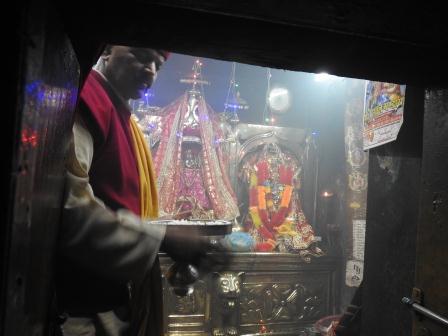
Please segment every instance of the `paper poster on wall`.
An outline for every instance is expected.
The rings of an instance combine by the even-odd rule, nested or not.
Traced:
[[[371,81],[367,81],[366,86],[364,105],[363,134],[363,149],[366,150],[396,140],[399,131],[403,122],[403,115],[405,96],[405,90],[406,86],[397,84]]]

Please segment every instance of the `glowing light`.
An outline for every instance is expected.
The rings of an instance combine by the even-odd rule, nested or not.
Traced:
[[[314,80],[317,82],[322,82],[330,80],[334,78],[336,76],[333,76],[325,72],[322,72],[314,75]]]
[[[278,87],[271,90],[268,97],[269,106],[274,110],[277,112],[281,113],[282,112],[286,112],[289,108],[291,103],[290,100],[290,96],[289,91],[285,88]]]
[[[248,109],[248,105],[232,104],[224,104],[225,107],[228,108],[236,109],[241,110],[246,110]]]
[[[324,191],[323,191],[321,195],[326,198],[333,196],[333,192],[326,190]]]
[[[21,137],[21,141],[23,145],[31,145],[32,147],[36,147],[38,142],[38,136],[36,131],[29,129],[23,129],[22,132]]]

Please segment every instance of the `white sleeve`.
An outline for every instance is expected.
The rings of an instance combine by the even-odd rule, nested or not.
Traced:
[[[89,182],[89,172],[93,157],[93,138],[80,121],[76,121],[73,128],[73,142],[71,146],[67,163],[67,180],[66,191],[59,242],[60,251],[67,257],[84,267],[103,275],[119,280],[141,279],[153,263],[165,234],[165,228],[161,226],[145,224],[139,217],[124,209],[115,212],[105,206],[101,200],[95,197],[93,190]]]

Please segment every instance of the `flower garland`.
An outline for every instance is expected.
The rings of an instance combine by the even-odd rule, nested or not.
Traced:
[[[279,183],[284,186],[281,195],[279,207],[275,212],[271,189],[268,182],[270,176],[268,162],[262,160],[256,164],[256,170],[250,174],[249,205],[249,212],[251,216],[253,224],[263,238],[266,239],[266,242],[257,244],[257,250],[266,251],[271,251],[275,246],[275,237],[274,232],[283,225],[287,224],[286,216],[289,212],[293,189],[292,183],[293,181],[293,171],[291,167],[280,163],[278,168],[279,178]]]

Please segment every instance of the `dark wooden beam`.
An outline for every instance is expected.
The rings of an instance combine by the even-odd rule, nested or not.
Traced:
[[[297,26],[374,39],[400,42],[424,46],[440,46],[447,41],[448,27],[445,23],[445,15],[443,4],[430,2],[388,1],[343,0],[338,1],[328,0],[305,0],[301,1],[273,0],[230,1],[224,0],[197,0],[193,1],[185,0],[146,0],[141,2],[177,8],[191,9],[204,12],[290,25]]]
[[[80,52],[88,47],[87,39],[92,41],[162,47],[180,53],[270,67],[309,72],[325,71],[340,76],[436,87],[447,85],[445,61],[448,55],[444,49],[446,37],[425,39],[437,26],[442,33],[446,28],[441,18],[435,16],[433,25],[419,34],[412,28],[407,29],[398,28],[388,20],[389,16],[376,18],[385,25],[382,31],[378,24],[369,30],[360,23],[352,22],[352,13],[339,23],[335,8],[325,15],[326,19],[318,22],[315,5],[303,10],[296,21],[291,20],[298,8],[283,1],[278,14],[272,14],[273,0],[260,8],[254,6],[250,16],[248,4],[245,12],[230,13],[233,7],[229,4],[221,10],[191,6],[169,6],[147,2],[129,1],[126,7],[104,6],[98,1],[85,6],[80,6],[67,10],[60,8],[68,32]],[[404,10],[396,15],[397,25],[415,20],[416,11]],[[314,24],[303,24],[307,16],[314,19]],[[408,12],[410,17],[406,19],[400,18]],[[396,27],[388,32],[388,27]]]

